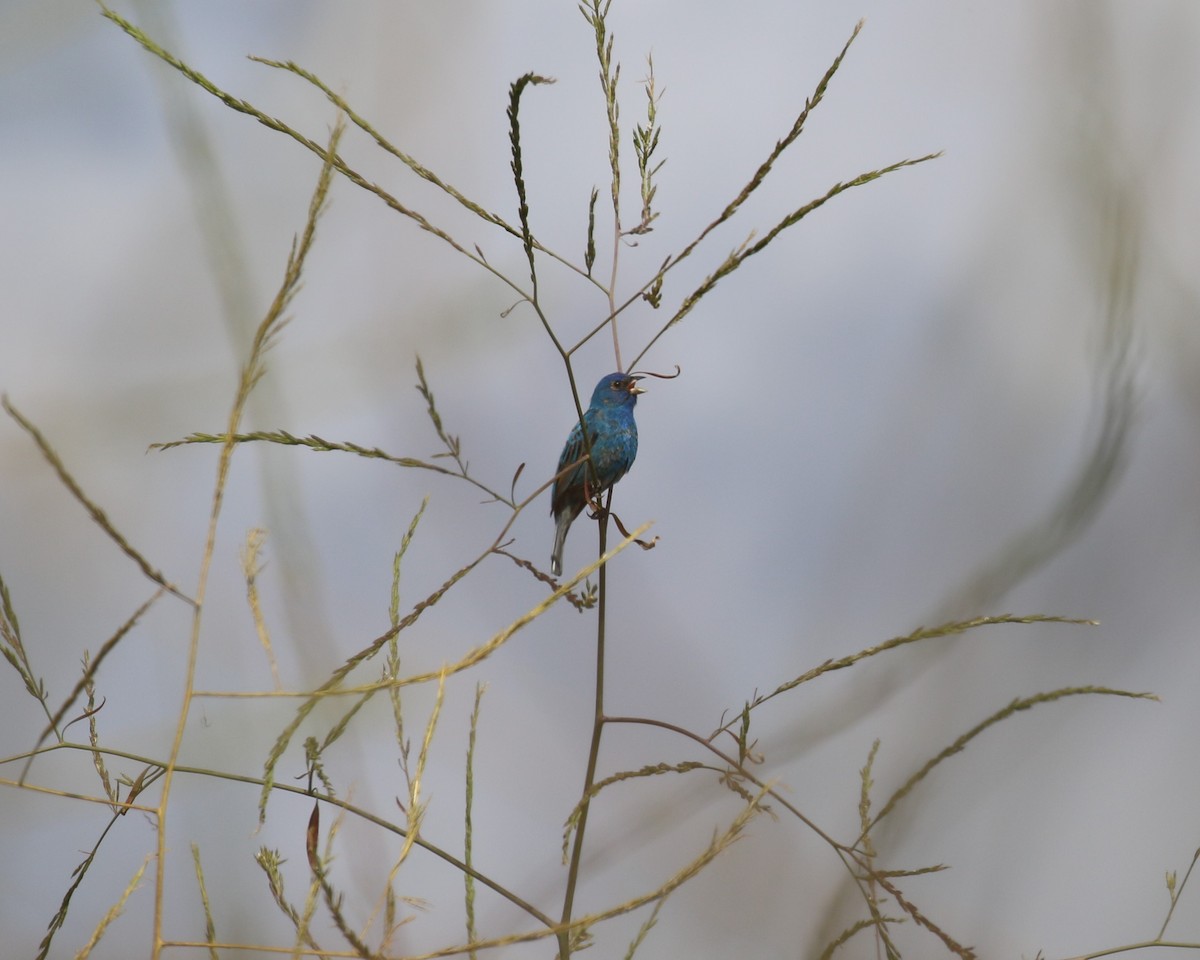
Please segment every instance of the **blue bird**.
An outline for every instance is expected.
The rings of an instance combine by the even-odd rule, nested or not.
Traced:
[[[646,391],[636,385],[642,377],[618,372],[606,376],[597,384],[584,417],[590,443],[591,467],[585,458],[587,450],[578,420],[570,433],[559,459],[557,472],[582,459],[573,470],[557,479],[551,491],[551,512],[557,524],[550,569],[555,576],[561,575],[563,546],[570,526],[589,501],[595,501],[629,471],[637,454],[638,440],[634,411],[638,395]]]

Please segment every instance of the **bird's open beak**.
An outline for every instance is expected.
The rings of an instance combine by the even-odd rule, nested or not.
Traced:
[[[631,382],[629,392],[634,396],[648,392],[645,388],[638,386],[637,381],[644,379],[640,376],[634,376],[630,378]]]

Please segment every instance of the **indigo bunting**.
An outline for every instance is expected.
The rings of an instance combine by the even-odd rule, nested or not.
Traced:
[[[573,470],[557,479],[551,491],[551,512],[557,525],[551,560],[551,570],[554,576],[561,576],[563,547],[569,527],[590,500],[594,501],[617,482],[628,472],[636,457],[638,441],[634,410],[638,394],[646,392],[636,384],[642,377],[618,372],[606,376],[596,385],[589,407],[583,417],[590,443],[591,465],[584,458]],[[588,453],[578,420],[569,435],[559,459],[558,472],[584,457]]]

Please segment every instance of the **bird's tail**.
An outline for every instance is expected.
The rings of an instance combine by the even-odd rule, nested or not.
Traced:
[[[554,576],[562,576],[562,557],[566,537],[573,518],[568,511],[563,511],[557,518],[555,537],[551,559],[551,571]]]

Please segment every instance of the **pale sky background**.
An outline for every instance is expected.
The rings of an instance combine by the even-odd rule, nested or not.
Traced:
[[[986,733],[910,795],[876,845],[888,868],[953,867],[902,883],[909,900],[982,957],[1065,957],[1153,937],[1168,908],[1163,873],[1185,870],[1200,840],[1196,751],[1200,550],[1200,230],[1200,8],[1190,1],[750,3],[614,0],[610,20],[621,77],[626,225],[638,211],[630,130],[643,116],[647,53],[663,94],[656,230],[621,252],[618,287],[627,296],[719,213],[787,129],[861,16],[868,22],[803,134],[750,203],[668,279],[661,312],[639,303],[621,319],[628,358],[730,250],[842,179],[941,149],[944,157],[838,196],[724,280],[640,365],[683,376],[653,383],[637,408],[642,450],[615,503],[627,525],[653,519],[658,548],[624,553],[610,568],[608,709],[710,733],[727,711],[824,661],[949,618],[1009,612],[1095,618],[1101,626],[1003,626],[889,653],[781,696],[754,713],[762,774],[834,837],[854,838],[861,768],[878,737],[877,804],[929,757],[1014,698],[1086,683],[1159,694],[1161,704],[1081,696],[1023,713]],[[299,145],[226,108],[148,55],[89,3],[10,0],[0,8],[0,391],[44,432],[79,482],[135,547],[189,592],[198,575],[218,448],[145,453],[149,443],[223,429],[251,332],[276,290],[320,167]],[[336,112],[315,88],[245,57],[291,59],[316,73],[397,145],[486,207],[516,222],[506,114],[509,83],[530,70],[558,79],[525,94],[522,122],[532,228],[541,241],[580,261],[590,189],[598,187],[599,276],[610,270],[606,129],[591,32],[572,3],[148,3],[117,7],[221,87],[323,141]],[[342,178],[245,427],[311,433],[426,459],[439,451],[412,369],[419,352],[443,416],[481,480],[525,496],[548,478],[574,414],[562,365],[532,312],[497,280]],[[425,495],[430,503],[405,560],[401,606],[410,608],[492,540],[507,514],[462,482],[344,455],[244,446],[235,456],[200,646],[198,688],[270,690],[237,559],[248,529],[270,529],[260,587],[286,687],[310,688],[386,629],[392,556]],[[448,689],[424,785],[427,839],[461,853],[463,758],[475,680],[487,682],[476,768],[476,865],[552,915],[561,909],[560,825],[579,796],[590,733],[595,618],[560,604]],[[0,564],[32,663],[56,706],[77,681],[83,651],[95,651],[154,590],[66,492],[18,425],[0,419]],[[864,912],[833,853],[793,817],[755,819],[741,842],[670,899],[638,957],[809,957]],[[303,900],[306,802],[280,796],[257,834],[255,787],[180,776],[171,803],[166,935],[200,940],[204,926],[188,845],[200,845],[220,940],[292,944],[252,855],[263,844],[281,850],[292,899]],[[618,784],[594,804],[578,907],[596,910],[655,888],[699,852],[738,808],[713,775]],[[105,807],[0,786],[0,928],[14,956],[32,956],[80,861],[108,821]],[[102,741],[141,756],[165,757],[179,710],[190,617],[182,603],[162,599],[99,671]],[[1108,319],[1133,343],[1117,373],[1133,379],[1135,411],[1110,484],[1061,550],[988,592],[963,592],[1017,538],[1053,534],[1054,505],[1072,489],[1100,431]],[[405,673],[456,659],[541,601],[546,589],[504,558],[492,558],[402,637]],[[194,706],[182,762],[255,776],[294,703],[203,699]],[[350,130],[342,152],[368,176],[524,283],[524,252]],[[389,712],[382,698],[359,715],[329,761],[340,794],[393,821],[402,784]],[[73,956],[155,844],[151,821],[132,814],[115,825],[75,896],[51,955]],[[419,852],[397,874],[395,892],[427,901],[396,943],[411,954],[463,940],[461,877]],[[357,923],[375,904],[400,841],[367,823],[346,822],[333,871]],[[571,342],[606,315],[597,290],[542,261],[543,304],[557,332]],[[666,732],[609,728],[599,773],[710,757]],[[150,944],[154,868],[92,956],[146,956]],[[45,717],[5,664],[1,756],[30,749]],[[87,754],[64,751],[34,764],[32,783],[94,795],[100,788]],[[516,520],[511,550],[545,566],[553,533],[545,497]],[[484,936],[531,928],[534,922],[481,891],[478,923]],[[575,357],[583,391],[615,364],[607,334]],[[622,956],[643,912],[598,928],[594,956]],[[1185,890],[1168,935],[1200,942],[1200,889]],[[578,522],[567,544],[568,572],[594,555],[592,524]],[[419,741],[433,698],[426,688],[405,693],[410,736]],[[938,942],[908,925],[896,935],[910,957],[942,956]],[[299,741],[279,767],[281,781],[304,771]],[[550,942],[488,955],[552,957]],[[869,933],[837,956],[875,957]],[[332,705],[304,732],[322,736],[339,713]]]

